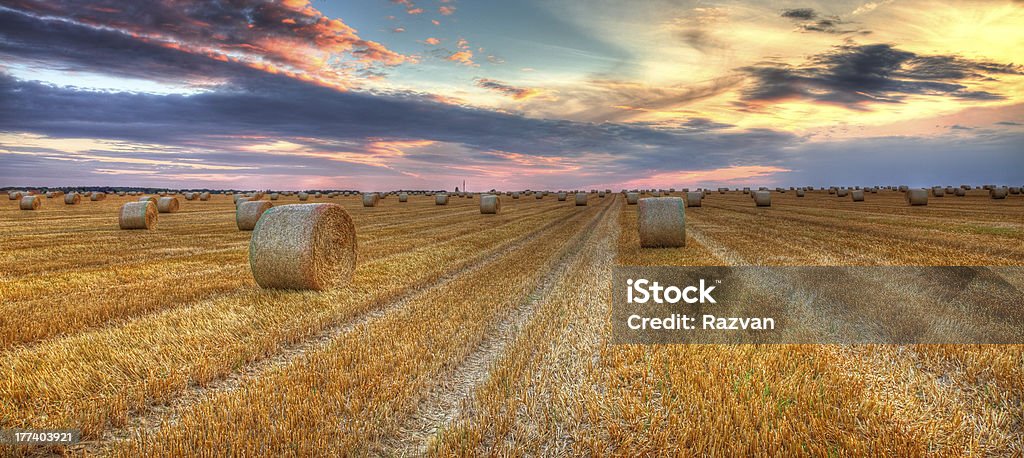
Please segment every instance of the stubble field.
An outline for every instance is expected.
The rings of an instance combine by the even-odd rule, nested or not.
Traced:
[[[261,290],[251,278],[247,257],[250,233],[237,231],[231,198],[216,194],[209,202],[183,201],[180,213],[161,214],[155,231],[122,231],[117,228],[117,209],[132,196],[70,206],[49,198],[38,211],[19,211],[16,200],[0,202],[0,428],[81,428],[84,442],[71,448],[5,448],[0,453],[135,456],[424,455],[641,455],[645,454],[838,455],[1024,455],[1024,346],[746,345],[615,346],[610,344],[611,269],[616,265],[960,265],[1024,266],[1024,199],[1017,195],[996,202],[977,189],[964,197],[933,198],[926,207],[907,207],[900,192],[881,191],[858,203],[813,191],[804,198],[774,193],[772,208],[755,208],[748,195],[711,193],[700,208],[687,208],[687,247],[641,250],[636,229],[636,209],[618,195],[592,196],[586,208],[547,197],[503,198],[501,215],[480,215],[477,199],[452,198],[448,206],[436,206],[431,197],[413,196],[404,204],[392,196],[367,209],[356,196],[309,200],[342,204],[356,223],[359,263],[351,285],[325,292]],[[886,288],[884,280],[867,278],[858,281],[860,289]],[[296,197],[282,197],[275,205],[298,203]]]

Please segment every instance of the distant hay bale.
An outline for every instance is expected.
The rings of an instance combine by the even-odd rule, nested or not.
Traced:
[[[849,190],[845,188],[841,189],[838,189],[836,192],[837,197],[847,197],[849,193]]]
[[[606,192],[604,191],[599,191],[598,194],[599,198],[604,198],[606,196]]]
[[[1021,188],[1019,187],[1009,187],[1008,189],[1008,193],[1012,195],[1017,195],[1021,194]]]
[[[851,192],[851,197],[853,202],[863,202],[864,200],[864,190],[855,190]]]
[[[639,198],[640,194],[637,192],[627,192],[626,195],[626,200],[628,205],[637,205],[638,203]]]
[[[534,193],[537,200],[539,200],[543,199],[544,195],[544,193],[538,191]]]
[[[313,197],[318,199],[323,197],[323,194],[320,192],[316,192]]]
[[[513,199],[519,199],[520,197],[520,193],[518,192],[513,192],[511,195]]]
[[[933,187],[932,189],[932,193],[933,197],[943,197],[944,195],[944,189],[940,187]]]
[[[557,200],[560,201],[566,201],[567,199],[567,193],[561,191],[557,193]]]
[[[443,194],[436,194],[435,197],[435,204],[438,205],[447,205],[449,201],[449,195],[447,194],[441,193]]]
[[[927,205],[928,201],[928,191],[925,189],[908,189],[905,194],[905,198],[908,205],[913,206],[918,206]]]
[[[179,211],[180,203],[178,197],[161,197],[157,202],[157,208],[159,213],[175,213]]]
[[[208,192],[201,192],[203,193],[199,194],[199,200],[202,201],[208,201],[210,198],[210,193]]]
[[[138,201],[147,201],[152,202],[156,205],[158,198],[154,196],[143,196],[138,199]]]
[[[1004,186],[993,186],[989,191],[991,199],[1005,199],[1008,194],[1008,188]]]
[[[121,206],[119,214],[119,227],[124,230],[135,229],[151,229],[155,228],[158,218],[158,212],[157,205],[147,199],[143,201],[129,202]]]
[[[363,207],[376,207],[380,199],[380,195],[378,193],[374,193],[364,193],[362,196],[362,201]]]
[[[299,194],[298,192],[298,199],[301,201],[307,201],[309,198],[309,194],[304,192],[300,192]]]
[[[798,189],[794,192],[796,193],[796,197],[800,198],[805,197],[805,193],[806,194],[804,189]]]
[[[336,204],[297,204],[274,207],[264,212],[254,228],[249,247],[249,261],[253,276],[258,285],[264,288],[325,290],[351,282],[356,266],[357,257],[356,234],[352,220],[342,207]]]
[[[407,202],[408,200],[409,195],[410,194],[402,192],[404,193],[399,193],[398,197],[398,201],[401,202]]]
[[[278,193],[271,193],[269,196],[270,200],[273,201],[279,200],[280,196],[280,194]]]
[[[756,191],[754,194],[754,200],[757,207],[771,207],[771,195],[769,191]]]
[[[236,225],[240,231],[252,231],[255,227],[258,221],[265,211],[273,207],[272,203],[268,201],[246,201],[239,204],[236,209]]]
[[[42,196],[29,195],[31,196],[23,196],[20,201],[19,205],[21,210],[37,210],[40,208],[42,201]]]
[[[728,190],[728,188],[721,187],[717,189],[720,194],[726,194],[726,193]]]
[[[81,196],[77,193],[72,192],[65,195],[64,198],[64,203],[67,205],[73,205],[81,203]]]
[[[702,207],[703,193],[701,192],[686,192],[685,195],[686,199],[685,202],[687,207]]]
[[[101,201],[105,200],[107,196],[105,193],[101,192],[92,192],[90,195],[90,200],[93,201]]]
[[[588,199],[588,195],[586,193],[580,192],[575,194],[575,205],[578,206],[587,206]]]
[[[647,248],[660,247],[684,247],[686,242],[685,231],[685,210],[683,200],[678,197],[653,197],[638,200],[638,228],[641,247]]]
[[[966,196],[966,190],[962,188],[956,188],[953,190],[953,194],[958,197],[962,197]]]
[[[22,192],[18,191],[11,191],[7,194],[9,195],[9,200],[18,200],[22,199],[24,195]]]
[[[480,199],[480,210],[481,214],[500,214],[501,205],[500,198],[496,195],[487,194],[489,195],[482,195]]]

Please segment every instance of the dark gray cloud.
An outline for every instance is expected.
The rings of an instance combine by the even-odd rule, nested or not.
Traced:
[[[898,49],[888,44],[857,45],[847,44],[813,57],[803,65],[796,66],[774,63],[766,63],[739,69],[753,78],[753,84],[744,91],[742,100],[762,102],[799,98],[842,105],[852,109],[867,109],[869,103],[900,103],[907,95],[929,95],[974,100],[989,100],[1005,98],[1001,94],[970,90],[966,84],[972,80],[994,79],[1003,74],[1022,74],[1021,66],[965,59],[957,56],[926,56]]]
[[[793,19],[806,20],[810,20],[816,18],[817,14],[815,10],[811,8],[795,8],[793,9],[786,9],[781,12],[781,17]]]
[[[818,32],[834,34],[848,34],[855,33],[863,35],[869,34],[870,31],[855,28],[853,29],[844,29],[839,27],[850,23],[843,20],[838,16],[834,15],[821,15],[812,8],[783,9],[779,16],[792,20],[796,24],[799,30],[810,32]]]

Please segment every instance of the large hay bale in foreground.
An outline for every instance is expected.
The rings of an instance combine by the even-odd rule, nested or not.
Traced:
[[[928,201],[928,191],[924,189],[909,189],[905,194],[905,198],[908,205],[913,206],[918,206],[927,205]]]
[[[380,199],[380,194],[373,192],[369,193],[364,193],[362,196],[362,203],[364,207],[376,207]]]
[[[638,228],[641,247],[680,247],[685,246],[685,210],[683,200],[678,197],[653,197],[638,200]]]
[[[501,205],[500,198],[496,195],[489,195],[482,195],[480,199],[480,210],[481,214],[500,214]]]
[[[580,193],[576,193],[575,198],[575,205],[578,206],[587,206],[588,196],[586,193],[578,192]]]
[[[155,228],[158,218],[158,212],[157,205],[147,199],[143,201],[129,202],[121,206],[119,214],[119,227],[126,230],[133,229],[151,229]]]
[[[701,192],[685,192],[686,201],[685,202],[687,207],[702,207],[703,193]]]
[[[64,203],[67,205],[72,205],[79,204],[81,200],[81,196],[77,193],[72,192],[65,195],[64,198]]]
[[[753,199],[757,207],[771,207],[771,195],[769,191],[755,191]]]
[[[180,205],[180,200],[176,197],[162,197],[157,201],[157,206],[159,213],[175,213],[179,211]]]
[[[435,195],[435,204],[438,205],[447,205],[449,200],[449,198],[448,194],[439,194]]]
[[[356,267],[357,253],[355,228],[349,214],[338,204],[294,204],[274,207],[266,211],[258,221],[252,235],[249,247],[249,260],[254,279],[262,288],[325,290],[351,281]]]
[[[244,231],[252,231],[263,213],[273,207],[272,203],[268,201],[245,201],[237,205],[236,212],[236,224],[239,230]]]
[[[402,192],[404,193],[399,193],[398,197],[398,201],[401,202],[407,202],[408,200],[409,195],[410,194]]]
[[[864,191],[862,190],[855,190],[851,192],[851,197],[853,202],[863,202],[864,200]]]
[[[40,208],[42,201],[42,196],[31,195],[22,197],[19,204],[21,210],[37,210]]]
[[[626,200],[628,205],[634,205],[638,204],[639,196],[640,196],[638,192],[627,192],[626,195]]]
[[[1005,199],[1008,194],[1008,188],[1004,186],[994,186],[989,191],[991,199]]]

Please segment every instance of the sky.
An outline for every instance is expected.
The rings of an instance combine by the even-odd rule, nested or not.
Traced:
[[[132,186],[240,189],[451,189],[465,181],[469,190],[871,185],[1024,184],[1024,1],[839,1],[525,0],[510,2],[455,0],[266,1],[132,0],[0,0],[0,186]]]

